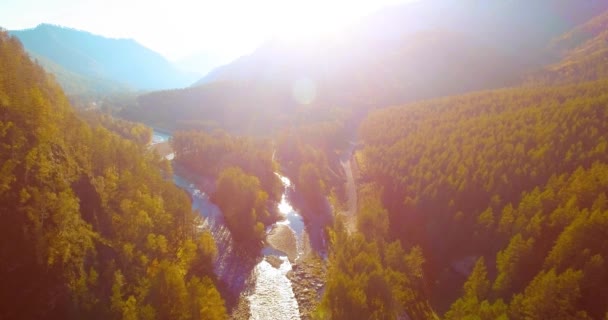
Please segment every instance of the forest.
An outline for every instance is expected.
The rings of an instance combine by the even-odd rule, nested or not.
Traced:
[[[186,194],[164,177],[166,162],[147,150],[146,143],[151,133],[137,125],[95,117],[89,122],[78,116],[55,81],[27,56],[18,40],[1,31],[0,36],[0,214],[0,230],[0,277],[3,281],[0,291],[0,318],[7,319],[225,319],[227,314],[224,302],[217,289],[211,262],[216,252],[214,240],[209,233],[198,231],[199,218],[192,211],[190,201]]]
[[[212,179],[215,188],[211,192],[211,199],[221,209],[231,233],[240,244],[254,244],[259,247],[265,238],[265,228],[277,220],[276,207],[283,191],[281,182],[275,173],[277,169],[273,158],[273,150],[267,140],[235,136],[219,131],[208,133],[201,131],[179,131],[174,134],[171,142],[175,155],[175,162],[179,168],[186,169],[189,175],[201,176]]]
[[[292,126],[279,132],[275,135],[276,149],[276,157],[281,164],[284,172],[298,188],[299,198],[294,199],[294,205],[298,206],[305,218],[313,218],[322,215],[331,215],[331,210],[327,209],[326,196],[330,196],[334,200],[343,199],[343,193],[341,171],[338,160],[341,151],[347,146],[348,129],[344,121],[351,116],[348,114],[335,115],[333,121],[319,120],[311,120],[305,121],[299,126]]]
[[[257,279],[286,281],[291,305],[299,306],[303,319],[502,319],[608,319],[608,11],[607,3],[545,0],[522,6],[526,1],[478,1],[474,11],[453,1],[429,0],[451,12],[444,17],[424,5],[410,7],[411,11],[383,12],[364,20],[346,39],[304,49],[273,40],[186,88],[146,92],[108,90],[86,94],[89,87],[101,87],[94,80],[27,51],[17,38],[0,29],[0,281],[0,319],[237,319],[250,317],[247,303],[257,290]],[[211,224],[192,202],[203,199],[221,209],[221,220],[237,246],[231,267],[221,266],[222,254],[234,250],[212,234]],[[153,128],[171,132],[172,161],[159,156],[151,145]],[[129,41],[130,52],[145,52],[145,61],[175,73],[160,55]],[[176,177],[182,177],[202,195],[197,199],[175,185]],[[244,274],[230,275],[243,290],[233,293],[223,274],[242,269]],[[293,84],[304,79],[312,86],[304,102]],[[291,254],[271,243],[281,230],[291,248]],[[67,47],[59,62],[77,64],[68,55],[80,55],[75,48]],[[296,214],[281,222],[280,201]],[[312,298],[308,305],[301,304],[302,291]],[[409,21],[422,13],[429,21]],[[278,174],[291,180],[285,187]]]
[[[605,232],[607,176],[608,82],[604,80],[567,86],[505,89],[434,100],[377,111],[366,118],[359,131],[365,147],[357,153],[363,179],[383,190],[382,203],[388,212],[390,239],[400,239],[403,244],[420,245],[426,261],[424,268],[427,286],[431,288],[431,301],[438,311],[447,310],[446,319],[459,319],[475,316],[481,319],[599,319],[606,314],[605,285],[608,279],[603,265],[607,247]],[[469,267],[472,272],[461,290],[459,286]]]
[[[357,232],[348,230],[342,215],[338,215],[334,225],[330,230],[330,251],[326,281],[326,287],[319,305],[314,316],[320,319],[395,319],[406,314],[413,319],[432,319],[435,315],[429,303],[425,283],[424,271],[425,259],[419,246],[410,247],[407,252],[399,240],[388,240],[388,213],[382,206],[379,191],[367,186],[362,189],[360,202],[363,206],[357,213]]]

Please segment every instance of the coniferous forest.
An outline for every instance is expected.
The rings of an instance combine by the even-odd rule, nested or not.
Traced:
[[[0,276],[2,283],[0,290],[0,319],[72,318],[77,319],[222,319],[226,317],[224,302],[215,286],[211,262],[217,251],[211,234],[197,231],[198,218],[192,211],[188,196],[163,177],[168,166],[153,153],[148,152],[138,133],[130,141],[119,134],[128,124],[122,123],[104,126],[106,121],[85,122],[79,118],[54,80],[27,56],[18,40],[2,32],[0,36],[0,102],[2,108],[0,138],[1,175],[0,202]],[[137,132],[138,126],[133,126],[129,132]]]
[[[460,319],[476,315],[484,319],[504,317],[538,319],[601,318],[605,313],[607,276],[603,265],[607,252],[604,221],[608,216],[605,205],[608,180],[606,144],[608,111],[607,81],[601,81],[561,87],[510,89],[477,93],[387,109],[373,114],[362,124],[361,133],[365,146],[359,155],[363,178],[383,191],[382,203],[388,212],[390,224],[388,235],[405,243],[420,244],[426,258],[425,273],[434,292],[430,300],[442,306],[451,299],[444,293],[453,290],[451,280],[468,264],[475,263],[462,292],[444,316],[449,319]]]
[[[337,319],[607,320],[608,311],[608,2],[571,0],[503,1],[422,0],[388,7],[359,20],[338,37],[328,37],[299,44],[293,39],[268,41],[249,54],[217,68],[188,87],[170,89],[171,83],[192,77],[155,52],[135,42],[107,39],[82,31],[47,25],[22,32],[0,30],[0,319]]]

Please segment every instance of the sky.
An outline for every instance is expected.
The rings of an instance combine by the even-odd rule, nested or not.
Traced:
[[[304,38],[338,30],[364,16],[387,6],[413,0],[218,0],[212,1],[202,0],[0,0],[0,27],[10,30],[31,28],[41,23],[49,23],[78,29],[113,38],[131,38],[174,61],[200,54],[205,54],[228,60],[249,53],[269,38]]]

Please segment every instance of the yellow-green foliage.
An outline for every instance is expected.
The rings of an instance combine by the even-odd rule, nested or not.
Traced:
[[[423,270],[424,259],[419,247],[412,248],[409,253],[405,252],[398,241],[387,243],[382,240],[375,240],[369,241],[360,233],[349,235],[339,227],[332,234],[330,261],[327,277],[326,287],[322,302],[315,315],[321,319],[397,319],[407,315],[414,319],[432,319],[434,315],[423,293]]]
[[[239,167],[230,167],[222,171],[219,176],[217,182],[217,188],[212,197],[212,199],[222,211],[227,225],[236,240],[251,243],[255,243],[259,244],[261,240],[265,239],[265,225],[270,221],[270,215],[266,206],[268,199],[268,194],[261,189],[259,179],[245,173]]]
[[[600,318],[606,313],[605,300],[608,275],[603,268],[607,248],[606,237],[606,191],[608,187],[608,81],[599,81],[562,87],[518,88],[484,92],[433,100],[374,112],[364,122],[360,131],[365,147],[362,153],[366,165],[361,176],[384,191],[382,201],[389,213],[390,234],[408,243],[419,244],[433,264],[426,270],[434,304],[442,309],[461,293],[454,290],[459,262],[473,257],[484,257],[488,272],[472,273],[469,282],[484,275],[491,284],[489,293],[473,296],[465,292],[452,306],[446,317],[456,319],[472,317],[478,319],[511,318],[515,319],[568,318]],[[538,306],[540,296],[549,301],[563,297],[561,308]],[[564,286],[551,287],[553,279]]]
[[[186,194],[161,175],[162,162],[142,144],[123,139],[102,126],[92,127],[75,114],[58,85],[27,57],[17,40],[0,31],[0,262],[0,297],[0,318],[13,319],[39,318],[82,319],[200,319],[202,311],[206,319],[226,319],[224,303],[213,282],[214,275],[210,263],[214,250],[208,238],[196,231],[198,219]],[[143,132],[132,132],[140,141],[147,135]]]
[[[181,131],[175,133],[171,141],[176,156],[175,161],[194,173],[213,178],[217,178],[224,169],[231,167],[239,167],[245,172],[258,178],[261,186],[272,201],[279,201],[282,189],[281,183],[275,173],[277,169],[273,161],[273,151],[270,144],[266,140],[235,136],[222,132],[218,132],[211,134],[200,131]]]

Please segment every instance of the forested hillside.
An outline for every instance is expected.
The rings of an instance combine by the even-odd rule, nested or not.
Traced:
[[[134,123],[119,118],[115,118],[108,114],[95,110],[78,110],[78,115],[88,123],[95,126],[101,126],[117,134],[126,139],[131,140],[140,145],[148,145],[152,140],[153,133],[152,129],[140,123]]]
[[[605,12],[586,23],[568,32],[554,40],[551,46],[551,50],[558,56],[560,61],[550,65],[532,76],[528,83],[533,84],[563,84],[602,79],[608,77],[608,12]]]
[[[0,319],[225,319],[226,313],[223,300],[215,287],[212,261],[216,250],[213,239],[208,233],[199,231],[197,215],[192,212],[189,198],[169,180],[166,162],[146,149],[146,131],[126,123],[110,123],[102,119],[91,125],[80,119],[72,109],[58,85],[36,64],[29,59],[18,40],[0,31],[0,219]],[[127,140],[105,128],[108,123],[111,130],[123,131],[134,140]]]
[[[605,194],[608,181],[608,81],[600,81],[568,86],[539,88],[520,88],[483,92],[423,102],[382,110],[371,114],[362,125],[360,135],[365,147],[358,154],[363,179],[383,191],[382,203],[388,212],[390,239],[401,239],[403,244],[420,245],[426,260],[425,268],[426,284],[430,289],[433,305],[441,312],[460,295],[446,315],[448,319],[460,319],[474,315],[484,319],[503,317],[514,319],[601,319],[606,313],[606,287],[608,275],[604,266],[608,244],[604,236],[608,214]],[[461,294],[459,286],[476,260],[476,264]]]
[[[102,78],[98,76],[91,77],[69,70],[58,63],[44,56],[33,52],[29,52],[30,57],[38,63],[49,73],[53,74],[57,81],[62,87],[65,93],[72,97],[87,97],[89,101],[91,98],[100,99],[106,95],[111,95],[121,93],[136,94],[134,89],[118,82]]]

